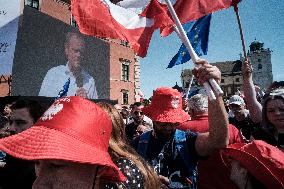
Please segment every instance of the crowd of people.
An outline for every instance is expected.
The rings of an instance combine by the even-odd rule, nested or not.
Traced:
[[[158,188],[195,189],[227,188],[234,189],[284,188],[284,87],[283,82],[273,82],[263,95],[259,96],[252,79],[252,68],[249,61],[244,61],[242,70],[244,95],[233,95],[225,101],[221,96],[217,96],[215,100],[209,100],[205,94],[197,94],[188,99],[175,89],[168,87],[159,87],[153,93],[151,103],[147,106],[140,102],[136,102],[129,106],[114,105],[104,102],[95,103],[85,98],[74,96],[58,98],[46,111],[37,101],[27,100],[19,100],[14,103],[7,105],[1,119],[0,140],[0,189],[13,188],[56,189],[97,189],[102,188],[111,189],[133,189],[139,188],[154,189]],[[221,79],[221,74],[218,68],[210,64],[205,60],[198,60],[199,67],[193,71],[196,78],[201,84],[211,78],[220,83]]]

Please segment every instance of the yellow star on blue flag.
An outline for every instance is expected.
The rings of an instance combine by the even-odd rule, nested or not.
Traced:
[[[187,23],[183,25],[184,28],[187,33],[188,38],[198,56],[205,55],[207,54],[208,48],[209,29],[210,27],[211,14],[209,14],[195,21]],[[172,59],[169,64],[167,68],[171,68],[176,65],[182,64],[190,60],[191,58],[189,54],[187,49],[183,43],[178,52]]]

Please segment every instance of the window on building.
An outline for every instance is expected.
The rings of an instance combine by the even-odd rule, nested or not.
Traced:
[[[121,63],[122,67],[121,65],[122,70],[121,79],[124,81],[129,81],[129,74],[130,66],[130,62],[129,60],[121,59],[120,60]]]
[[[221,83],[224,83],[224,79],[221,79]]]
[[[128,95],[128,91],[123,89],[122,91],[121,89],[122,95],[122,104],[127,105],[128,105],[128,97],[129,99]]]
[[[38,10],[39,10],[39,0],[25,0],[25,5],[29,6]]]
[[[261,62],[261,59],[258,59],[258,62]]]
[[[236,78],[235,80],[236,82],[240,82],[239,78]]]
[[[77,27],[77,23],[74,17],[73,16],[72,14],[71,18],[70,25],[74,27]]]
[[[258,70],[262,69],[262,65],[260,64],[258,64]]]

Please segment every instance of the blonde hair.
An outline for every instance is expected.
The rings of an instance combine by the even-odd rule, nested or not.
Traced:
[[[132,161],[138,168],[142,174],[144,178],[144,188],[147,189],[153,189],[162,188],[162,185],[158,177],[158,176],[146,161],[127,143],[126,139],[125,130],[125,126],[122,118],[119,112],[111,105],[106,103],[100,102],[99,101],[98,105],[108,113],[112,120],[113,127],[111,137],[109,143],[109,152],[114,162],[122,157],[124,157]]]

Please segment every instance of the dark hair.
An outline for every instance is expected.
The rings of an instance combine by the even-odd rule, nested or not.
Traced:
[[[279,99],[284,100],[284,81],[279,81],[281,82],[273,82],[268,88],[262,100],[262,124],[261,122],[262,127],[272,134],[275,134],[276,130],[275,126],[271,123],[270,122],[267,117],[267,104],[270,100],[275,99]]]
[[[34,100],[19,100],[12,104],[11,109],[14,110],[18,109],[27,108],[30,114],[33,119],[34,123],[35,122],[41,117],[44,112],[44,108],[38,102]]]
[[[135,107],[144,106],[144,104],[140,102],[136,102],[132,104],[132,107],[137,106]]]

